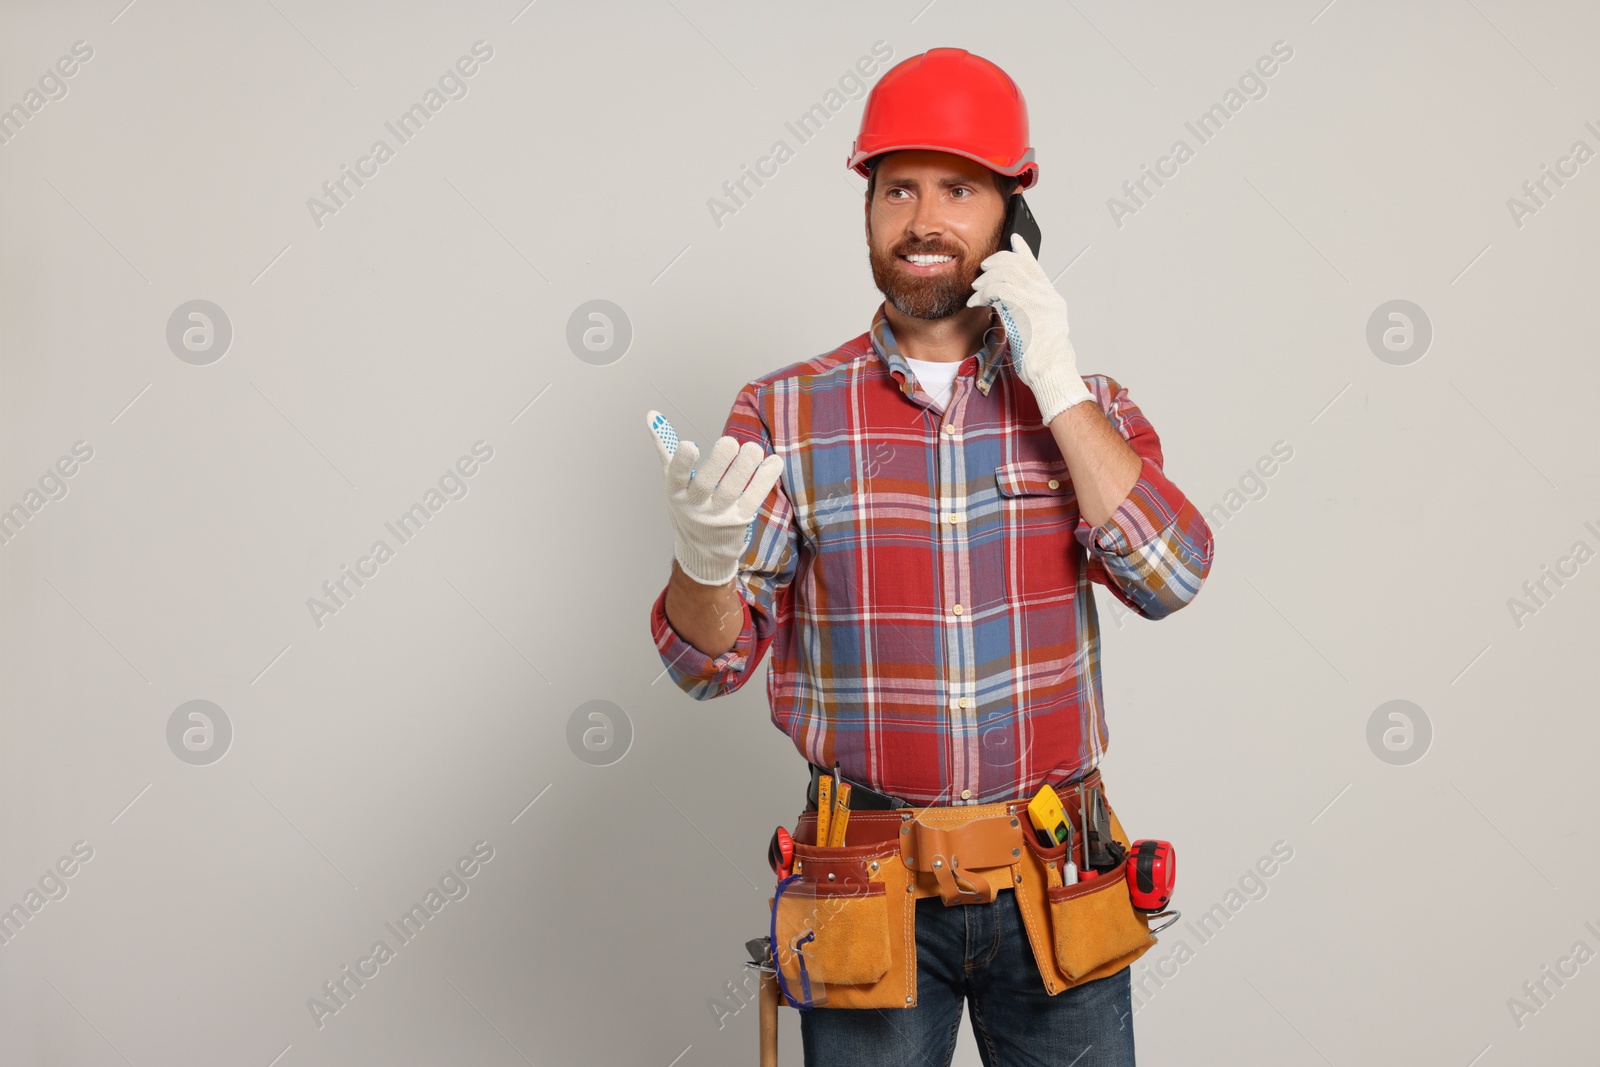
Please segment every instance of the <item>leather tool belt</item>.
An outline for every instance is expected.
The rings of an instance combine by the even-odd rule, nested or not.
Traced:
[[[1001,891],[1014,891],[1044,988],[1049,994],[1119,972],[1157,944],[1145,914],[1133,908],[1128,890],[1126,861],[1098,877],[1069,886],[1061,881],[1067,846],[1041,847],[1028,822],[1026,797],[992,804],[876,807],[877,798],[905,804],[852,784],[851,813],[842,847],[816,846],[815,788],[792,833],[795,844],[794,874],[779,883],[772,899],[772,945],[785,1002],[795,1007],[890,1008],[916,1005],[915,903],[937,894],[945,906],[993,904]],[[1071,785],[1055,787],[1081,842],[1080,790],[1102,784],[1098,767]],[[1127,848],[1132,844],[1107,798],[1112,837]]]

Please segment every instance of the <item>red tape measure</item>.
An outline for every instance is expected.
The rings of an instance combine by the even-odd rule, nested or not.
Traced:
[[[1170,901],[1175,883],[1175,851],[1169,841],[1142,839],[1133,843],[1128,859],[1127,881],[1133,906],[1141,911],[1156,912],[1163,910]]]

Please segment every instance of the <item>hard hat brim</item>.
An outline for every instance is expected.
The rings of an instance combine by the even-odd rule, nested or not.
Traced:
[[[871,159],[897,151],[922,150],[940,152],[965,158],[1003,175],[1019,178],[1019,189],[1030,189],[1038,180],[1038,165],[1035,161],[1033,148],[1029,148],[1017,162],[1009,167],[998,165],[991,159],[947,145],[931,143],[908,143],[876,148],[870,151],[855,151],[849,159],[847,165],[863,177],[870,176],[867,164]]]

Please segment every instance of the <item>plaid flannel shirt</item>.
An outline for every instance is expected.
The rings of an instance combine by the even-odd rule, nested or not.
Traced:
[[[665,588],[651,607],[652,636],[677,687],[700,701],[739,690],[772,647],[767,687],[772,719],[807,760],[915,804],[988,803],[1033,795],[1041,784],[1067,781],[1097,765],[1109,742],[1101,691],[1098,621],[1091,583],[1098,583],[1143,618],[1165,618],[1195,598],[1212,565],[1213,535],[1201,512],[1163,475],[1160,438],[1123,386],[1103,374],[1083,377],[1099,406],[1143,462],[1138,481],[1104,525],[1092,527],[1081,518],[1065,461],[1029,390],[1012,369],[1003,330],[992,329],[981,351],[963,361],[945,412],[918,386],[879,306],[870,330],[834,351],[750,381],[739,392],[722,433],[785,457],[779,482],[759,511],[735,581],[744,617],[735,647],[713,660],[682,639],[665,619]]]

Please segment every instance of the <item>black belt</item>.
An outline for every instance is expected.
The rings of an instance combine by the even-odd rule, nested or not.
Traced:
[[[889,810],[913,805],[899,798],[875,791],[846,778],[852,787],[849,803],[850,810]],[[810,781],[807,793],[807,811],[817,811],[817,803],[819,776],[824,773],[833,773],[808,762],[810,770]]]
[[[897,797],[875,791],[846,778],[852,786],[849,807],[853,810],[889,810],[916,805]],[[810,780],[807,792],[807,811],[817,811],[817,799],[820,774],[831,772],[808,762]],[[1073,777],[1067,781],[1059,784],[1056,788],[1066,789],[1071,787],[1093,770],[1087,771]]]

